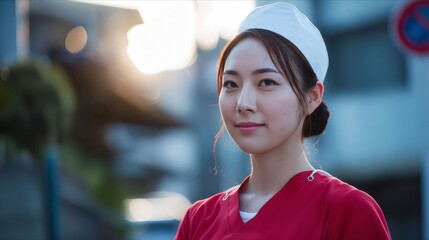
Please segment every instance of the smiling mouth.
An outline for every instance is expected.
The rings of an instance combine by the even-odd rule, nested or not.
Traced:
[[[253,132],[262,127],[266,125],[264,124],[249,122],[243,122],[235,125],[238,129],[242,132],[248,133]]]

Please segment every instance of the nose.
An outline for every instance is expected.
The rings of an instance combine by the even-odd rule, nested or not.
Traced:
[[[243,87],[241,93],[240,93],[236,108],[237,111],[241,113],[250,112],[254,112],[257,110],[256,105],[256,95],[254,91],[247,87]]]

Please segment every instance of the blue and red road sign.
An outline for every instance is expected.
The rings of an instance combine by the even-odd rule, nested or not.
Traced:
[[[394,19],[394,32],[399,42],[405,50],[409,51],[413,53],[424,55],[429,54],[429,0],[411,0],[406,4],[399,10]]]

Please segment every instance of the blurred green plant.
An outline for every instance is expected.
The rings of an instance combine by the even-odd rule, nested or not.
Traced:
[[[33,60],[25,60],[8,67],[2,68],[0,74],[0,140],[5,143],[8,155],[18,155],[23,151],[27,151],[37,161],[42,162],[46,149],[50,146],[57,146],[60,153],[61,166],[83,182],[89,190],[90,196],[104,209],[108,211],[109,219],[115,226],[118,235],[125,235],[125,227],[123,223],[123,213],[122,204],[125,194],[122,184],[117,180],[109,163],[103,157],[88,153],[80,147],[74,143],[72,131],[77,131],[73,127],[73,123],[76,105],[74,89],[67,74],[60,67],[47,61]]]
[[[32,60],[28,60],[19,62],[9,68],[7,67],[3,68],[1,72],[0,91],[0,136],[7,141],[7,146],[8,150],[27,150],[36,160],[41,160],[47,145],[58,142],[69,130],[75,103],[74,93],[66,75],[58,68],[52,65],[48,62]]]

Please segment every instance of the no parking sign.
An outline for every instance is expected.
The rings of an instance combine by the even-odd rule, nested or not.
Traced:
[[[403,6],[395,15],[393,21],[394,33],[400,45],[407,51],[418,54],[425,55],[429,54],[429,0],[411,0]]]

